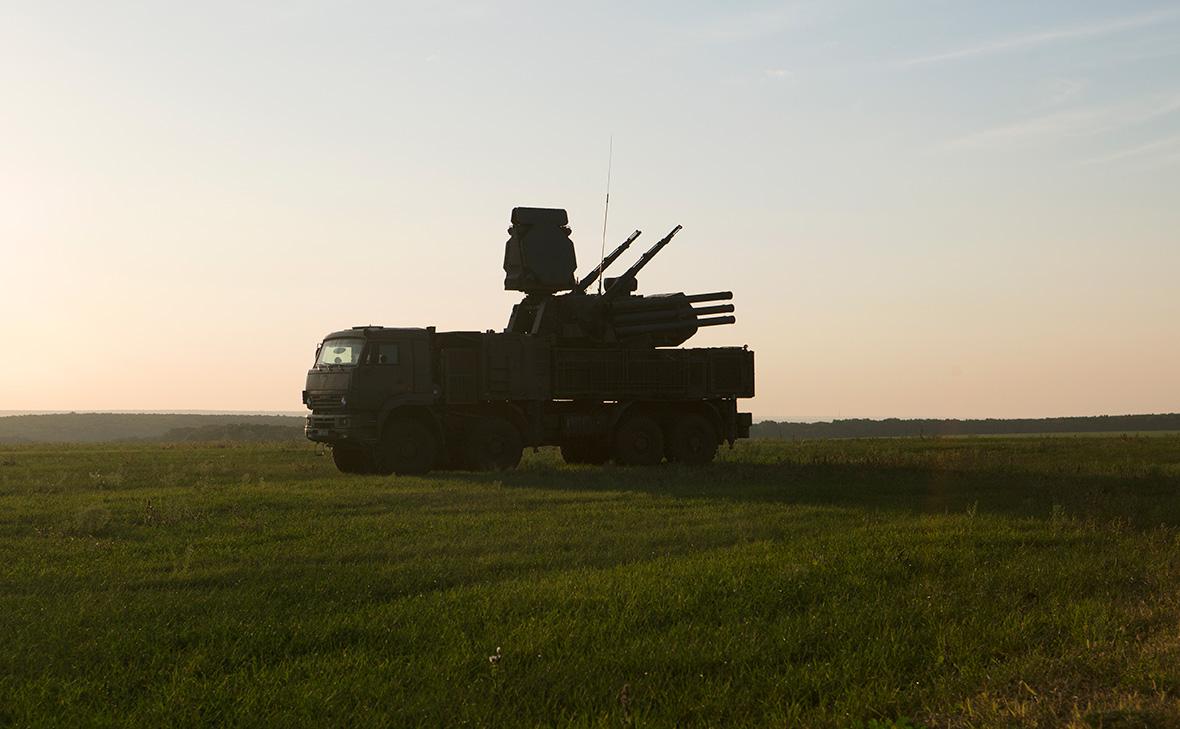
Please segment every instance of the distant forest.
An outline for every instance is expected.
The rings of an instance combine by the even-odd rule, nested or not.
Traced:
[[[0,417],[0,443],[45,442],[74,442],[78,443],[144,440],[177,442],[198,440],[207,441],[267,441],[303,439],[303,418],[294,416],[268,415],[157,414],[69,413],[65,414],[35,414]]]
[[[297,416],[265,415],[68,413],[5,416],[0,418],[0,443],[149,441],[166,442],[209,441],[298,441],[303,440],[303,418]],[[1035,419],[943,420],[927,419],[853,419],[813,423],[762,421],[752,426],[751,435],[755,438],[801,439],[1027,434],[1180,431],[1180,414],[1159,414]]]
[[[1131,415],[1029,419],[985,419],[965,420],[943,419],[850,419],[811,423],[763,421],[752,426],[751,437],[758,438],[803,439],[920,436],[934,437],[940,436],[1031,434],[1169,431],[1180,431],[1180,414]]]

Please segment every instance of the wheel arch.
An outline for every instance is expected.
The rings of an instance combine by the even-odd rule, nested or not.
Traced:
[[[513,402],[490,402],[472,406],[455,407],[447,408],[445,412],[436,418],[440,427],[446,430],[460,432],[473,421],[483,418],[495,418],[507,421],[521,434],[522,438],[528,433],[529,420],[523,408]]]
[[[685,407],[677,408],[677,414],[696,414],[705,417],[713,428],[719,440],[725,440],[725,431],[723,419],[717,408],[707,401],[699,401],[691,403],[684,403]]]
[[[424,404],[393,401],[383,408],[378,419],[378,440],[382,438],[387,427],[393,419],[405,417],[417,421],[432,431],[441,446],[446,440],[445,430],[436,413]]]
[[[488,405],[483,411],[484,416],[497,417],[507,421],[514,427],[523,438],[529,433],[529,424],[528,419],[522,408],[510,402],[503,402]]]
[[[635,413],[640,413],[655,418],[666,433],[673,426],[678,416],[696,414],[705,417],[715,430],[720,439],[725,439],[724,419],[716,406],[706,400],[696,400],[694,401],[634,401],[622,404],[613,415],[609,427],[612,432],[623,419]]]

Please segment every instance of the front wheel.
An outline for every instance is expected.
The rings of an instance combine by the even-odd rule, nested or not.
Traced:
[[[384,475],[395,473],[400,475],[427,473],[436,461],[439,446],[438,439],[433,431],[418,421],[407,418],[395,418],[386,424],[376,454],[376,471]]]
[[[375,464],[371,454],[366,450],[352,446],[337,445],[332,447],[332,455],[334,463],[340,472],[351,474],[369,474],[375,472]]]

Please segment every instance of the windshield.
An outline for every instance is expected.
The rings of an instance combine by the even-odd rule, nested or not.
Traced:
[[[328,365],[355,365],[360,358],[364,344],[364,340],[359,338],[350,338],[346,339],[333,339],[325,341],[321,346],[315,365],[316,367]]]

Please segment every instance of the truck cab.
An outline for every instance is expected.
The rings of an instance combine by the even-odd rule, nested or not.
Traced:
[[[430,340],[434,333],[432,328],[391,328],[376,326],[359,326],[329,334],[317,348],[313,366],[307,373],[303,402],[311,411],[306,421],[305,432],[309,439],[330,445],[347,453],[370,450],[380,439],[379,425],[387,414],[395,409],[410,406],[428,406],[435,400],[431,372]]]

